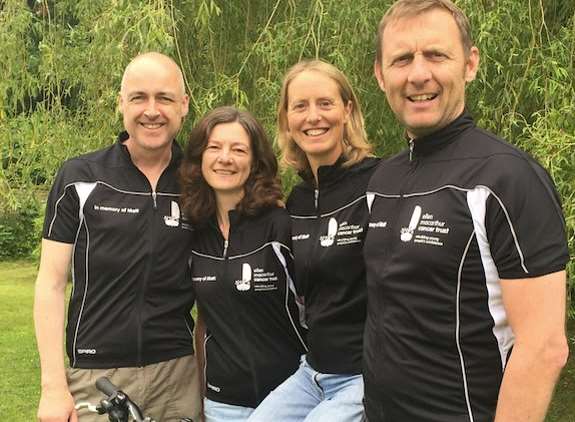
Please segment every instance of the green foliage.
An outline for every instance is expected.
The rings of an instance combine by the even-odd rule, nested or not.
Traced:
[[[10,258],[21,258],[31,256],[35,251],[40,240],[40,232],[38,226],[38,222],[40,214],[38,201],[32,196],[24,203],[18,204],[17,211],[19,212],[6,210],[0,213],[0,261]]]
[[[25,210],[28,197],[48,189],[62,160],[112,143],[121,124],[115,105],[123,68],[135,54],[155,49],[173,56],[182,67],[191,101],[190,114],[181,135],[181,141],[200,116],[217,105],[234,104],[250,109],[274,136],[277,101],[282,76],[287,68],[302,58],[324,58],[345,71],[361,100],[368,132],[378,154],[386,157],[405,147],[402,133],[373,77],[374,39],[378,21],[393,0],[229,0],[81,0],[37,1],[5,0],[0,3],[0,148],[3,157],[0,172],[0,201],[13,213]],[[481,52],[480,74],[468,88],[468,107],[479,123],[537,157],[552,174],[564,203],[571,254],[575,254],[575,78],[575,2],[560,0],[458,0],[470,19],[475,40]],[[298,180],[289,172],[283,177],[286,191]],[[575,269],[573,262],[569,268],[572,279]]]

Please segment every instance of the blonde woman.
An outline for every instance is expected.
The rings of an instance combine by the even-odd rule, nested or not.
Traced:
[[[286,203],[292,220],[292,235],[298,293],[304,296],[308,331],[308,352],[302,359],[299,369],[263,401],[250,418],[250,422],[340,421],[350,422],[363,420],[363,380],[361,371],[363,334],[366,312],[366,288],[362,249],[368,218],[365,188],[379,160],[371,157],[371,147],[367,141],[359,103],[346,77],[334,66],[322,61],[302,61],[289,69],[283,80],[278,113],[279,143],[283,164],[299,171],[302,182],[293,189]]]

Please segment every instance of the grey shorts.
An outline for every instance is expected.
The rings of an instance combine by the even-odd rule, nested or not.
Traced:
[[[138,368],[84,369],[71,368],[67,370],[68,385],[76,403],[83,402],[97,404],[105,396],[96,389],[94,384],[98,378],[103,376],[107,377],[121,390],[127,394],[140,408],[145,416],[153,417],[157,422],[179,422],[181,418],[189,417],[199,421],[199,417],[201,406],[197,364],[194,355],[190,355]],[[81,409],[78,414],[80,422],[105,422],[108,417],[90,412],[86,409]]]

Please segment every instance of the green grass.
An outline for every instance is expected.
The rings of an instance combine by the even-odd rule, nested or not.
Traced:
[[[35,421],[36,408],[39,398],[39,364],[33,329],[32,310],[36,263],[28,261],[19,261],[15,262],[0,262],[0,421],[21,422]],[[575,358],[570,358],[557,387],[554,399],[546,422],[575,422]],[[571,320],[568,327],[568,334],[571,351],[575,355],[575,321]]]
[[[0,421],[30,422],[35,420],[36,409],[39,397],[39,363],[34,334],[32,314],[33,297],[36,272],[36,264],[32,262],[20,261],[16,262],[0,262],[0,410]]]

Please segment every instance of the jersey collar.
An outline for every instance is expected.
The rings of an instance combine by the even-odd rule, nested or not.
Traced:
[[[415,156],[423,156],[428,155],[448,145],[454,141],[466,130],[475,126],[474,120],[465,109],[460,116],[443,128],[431,134],[413,140],[414,143],[413,152]]]

